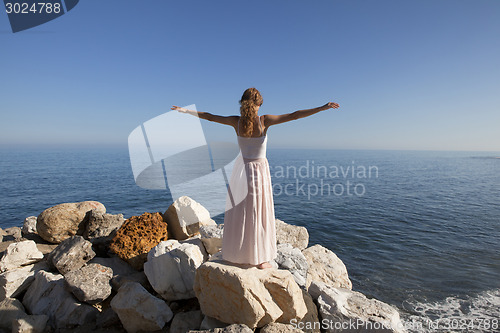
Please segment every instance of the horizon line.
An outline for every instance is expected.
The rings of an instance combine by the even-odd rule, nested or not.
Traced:
[[[22,149],[59,149],[63,150],[75,148],[82,149],[128,149],[128,145],[124,144],[112,143],[108,144],[98,143],[56,143],[27,143],[5,144],[0,143],[0,150],[13,150],[17,148]],[[430,149],[422,148],[424,149],[406,148],[348,148],[330,147],[332,148],[324,147],[305,147],[269,146],[267,150],[324,150],[347,151],[404,151],[427,152],[475,152],[496,153],[500,154],[500,150],[478,149],[474,150],[448,149],[444,149],[440,148],[436,149]]]

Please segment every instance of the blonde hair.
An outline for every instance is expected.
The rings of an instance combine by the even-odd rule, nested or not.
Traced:
[[[253,130],[254,120],[258,113],[258,108],[262,105],[263,101],[262,97],[260,93],[257,89],[252,87],[245,90],[239,102],[240,104],[240,111],[242,123],[243,135],[246,136],[251,136]]]

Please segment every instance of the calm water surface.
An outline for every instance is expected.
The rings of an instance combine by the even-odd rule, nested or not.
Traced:
[[[422,323],[425,331],[428,320],[498,320],[500,315],[500,191],[500,153],[466,152],[362,151],[320,150],[269,150],[268,155],[273,183],[276,216],[288,223],[307,227],[310,235],[310,244],[320,244],[334,251],[346,264],[354,289],[396,306],[406,321]],[[14,150],[2,149],[0,163],[0,227],[21,226],[25,217],[38,214],[45,209],[58,203],[94,200],[102,202],[110,213],[122,213],[127,217],[149,211],[165,211],[172,201],[168,191],[140,189],[134,182],[127,150],[116,149],[97,150]],[[218,215],[215,220],[222,223],[224,216]],[[495,331],[482,327],[479,331]]]

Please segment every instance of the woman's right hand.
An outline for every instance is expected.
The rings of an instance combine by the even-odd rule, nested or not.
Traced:
[[[339,108],[339,104],[333,102],[329,102],[327,103],[322,107],[326,110],[331,108],[335,109]]]

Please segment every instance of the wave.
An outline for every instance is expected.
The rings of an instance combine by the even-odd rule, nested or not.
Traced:
[[[404,307],[407,313],[402,314],[402,319],[405,326],[409,332],[500,332],[500,289],[497,289],[483,292],[475,296],[463,297],[450,297],[438,302],[427,302],[409,301],[405,302]]]

